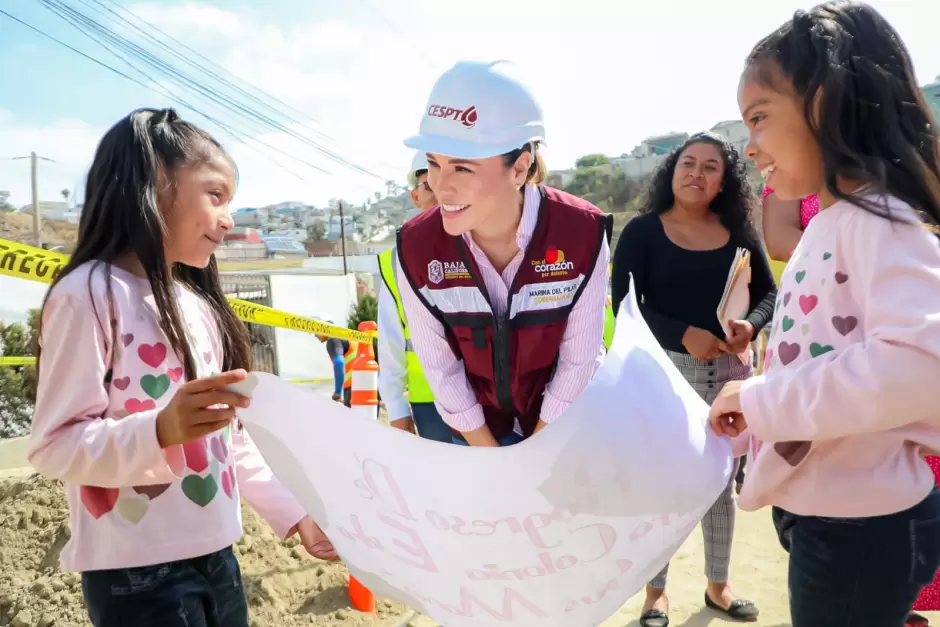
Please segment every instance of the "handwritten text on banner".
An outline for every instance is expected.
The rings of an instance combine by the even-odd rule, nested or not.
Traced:
[[[611,352],[587,390],[556,423],[521,444],[499,449],[461,447],[424,440],[359,416],[332,401],[260,372],[251,407],[238,415],[276,474],[330,537],[353,575],[378,595],[392,597],[450,627],[497,625],[564,627],[598,626],[660,570],[709,508],[727,482],[732,466],[730,446],[706,429],[707,406],[686,383],[654,339],[633,302],[623,303]]]

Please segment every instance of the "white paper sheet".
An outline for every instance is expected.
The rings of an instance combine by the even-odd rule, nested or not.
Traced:
[[[716,437],[706,426],[707,407],[672,365],[641,318],[632,296],[622,304],[611,352],[587,390],[555,423],[521,444],[501,449],[472,448],[427,441],[360,416],[330,400],[260,372],[250,408],[238,414],[273,470],[332,540],[353,575],[378,595],[394,598],[450,627],[498,625],[553,627],[587,627],[599,625],[661,569],[701,519],[728,481],[733,461],[728,441]]]

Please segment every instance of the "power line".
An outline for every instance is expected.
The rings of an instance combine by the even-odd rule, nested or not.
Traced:
[[[43,6],[74,27],[113,54],[121,58],[115,51],[89,32],[89,29],[97,33],[119,48],[127,55],[134,57],[166,75],[177,84],[195,91],[206,99],[241,116],[250,122],[261,125],[286,134],[307,144],[334,161],[351,169],[384,181],[381,176],[354,164],[276,121],[245,106],[240,102],[223,98],[206,87],[190,76],[183,73],[173,66],[94,20],[57,0],[38,0]],[[263,142],[255,140],[272,149],[294,158],[324,173],[332,175],[333,173]],[[137,69],[151,80],[156,80]],[[126,63],[131,64],[127,58],[123,58]]]
[[[0,9],[0,14],[69,50],[105,69],[147,90],[168,98],[181,105],[191,110],[198,115],[215,124],[237,141],[246,145],[259,154],[269,159],[272,158],[258,151],[246,141],[241,134],[216,118],[202,111],[171,93],[162,92],[124,72],[105,63],[24,21]],[[303,176],[299,175],[275,160],[272,159],[275,163],[289,173],[302,180],[306,180]],[[248,137],[254,141],[263,145],[268,145],[258,139]],[[318,166],[311,166],[320,169]]]

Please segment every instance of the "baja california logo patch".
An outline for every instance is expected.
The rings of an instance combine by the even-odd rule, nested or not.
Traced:
[[[428,265],[428,280],[434,284],[439,284],[444,278],[443,264],[437,260],[433,260]]]

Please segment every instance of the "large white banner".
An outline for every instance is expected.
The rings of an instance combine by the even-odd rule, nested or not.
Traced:
[[[394,598],[450,627],[498,625],[554,627],[589,627],[601,624],[661,569],[701,519],[726,484],[733,466],[730,445],[706,428],[707,407],[679,374],[650,332],[633,301],[622,305],[612,349],[590,386],[559,420],[528,440],[507,448],[472,448],[427,441],[363,417],[326,398],[260,372],[250,408],[238,414],[271,467],[331,539],[353,575],[378,595]]]

